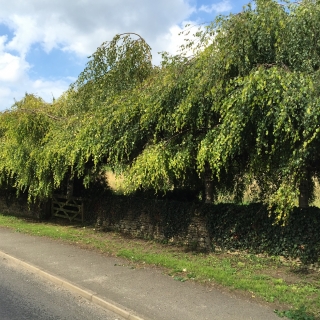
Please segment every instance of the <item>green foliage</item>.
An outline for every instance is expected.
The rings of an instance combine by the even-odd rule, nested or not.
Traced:
[[[320,238],[318,237],[320,225],[320,213],[318,208],[312,207],[308,209],[302,209],[296,208],[292,211],[287,219],[285,227],[280,224],[275,224],[277,217],[276,213],[272,213],[270,218],[270,211],[264,206],[260,204],[239,205],[227,204],[220,204],[211,206],[203,206],[201,209],[208,219],[207,225],[211,235],[213,246],[227,250],[247,250],[254,253],[268,253],[269,255],[282,256],[290,258],[299,258],[303,263],[314,262],[318,262],[320,251]]]
[[[279,221],[291,211],[297,198],[302,181],[318,175],[317,149],[319,144],[319,96],[318,57],[317,41],[313,33],[308,32],[308,48],[306,44],[305,35],[298,26],[307,24],[309,29],[317,30],[318,20],[309,20],[307,15],[318,15],[320,5],[314,1],[305,1],[283,7],[274,1],[256,1],[256,7],[249,6],[240,14],[220,18],[198,35],[202,49],[189,60],[183,55],[176,57],[167,57],[157,78],[144,92],[144,96],[140,101],[140,117],[133,119],[131,126],[140,125],[141,140],[147,141],[142,149],[138,142],[138,154],[126,172],[128,191],[142,187],[146,189],[170,190],[186,183],[186,176],[197,172],[202,179],[206,173],[206,164],[209,164],[216,191],[236,192],[240,199],[244,181],[256,182],[260,190],[259,199],[266,202],[270,208],[276,205]],[[303,54],[305,63],[298,62],[294,50]],[[312,183],[308,197],[312,198]],[[203,50],[203,38],[207,46]],[[292,37],[293,31],[297,38]],[[210,37],[215,32],[216,37]]]
[[[108,101],[112,101],[122,92],[127,91],[139,85],[153,70],[151,62],[150,48],[140,36],[131,34],[115,35],[111,42],[103,43],[92,56],[88,63],[86,68],[80,75],[78,79],[65,94],[51,104],[45,103],[42,99],[30,94],[26,94],[25,98],[15,104],[11,110],[1,114],[0,133],[1,152],[0,157],[0,180],[2,184],[9,183],[19,190],[28,191],[30,200],[37,198],[43,199],[49,197],[55,189],[59,188],[66,176],[83,178],[84,183],[87,187],[95,178],[103,173],[105,160],[114,142],[110,133],[106,129],[115,130],[114,121],[110,123],[109,111],[101,106]]]
[[[151,48],[140,35],[133,33],[126,33],[122,34],[117,34],[111,41],[105,42],[93,53],[84,70],[79,76],[76,82],[70,86],[67,96],[66,102],[67,108],[72,112],[86,111],[92,108],[97,109],[101,105],[120,93],[126,92],[140,85],[152,72],[153,68],[152,63]]]
[[[27,191],[30,198],[46,198],[59,187],[66,176],[81,178],[86,186],[104,172],[106,166],[124,175],[126,191],[152,190],[161,193],[179,189],[193,190],[201,194],[211,179],[215,193],[236,194],[236,200],[240,202],[246,186],[254,182],[259,190],[258,199],[268,205],[269,209],[276,208],[277,222],[283,222],[293,208],[299,192],[311,201],[313,192],[312,177],[320,177],[318,150],[320,146],[319,72],[320,50],[319,34],[320,26],[320,2],[313,0],[281,4],[274,0],[256,0],[239,13],[219,17],[209,25],[195,32],[195,41],[187,41],[179,54],[172,56],[163,52],[163,60],[158,68],[152,65],[150,47],[141,36],[131,33],[117,35],[109,42],[105,42],[92,54],[84,70],[66,92],[51,105],[32,95],[27,95],[8,112],[0,114],[0,182],[10,184],[19,190]],[[187,53],[190,48],[195,50],[190,58]]]
[[[313,320],[315,319],[314,316],[308,314],[305,307],[300,307],[299,309],[293,310],[289,310],[283,311],[275,310],[275,313],[282,318],[285,317],[289,319],[298,320]]]
[[[221,18],[219,31],[215,39],[217,51],[216,61],[217,85],[210,90],[215,102],[214,108],[220,115],[219,124],[212,130],[208,130],[206,137],[202,140],[198,155],[199,170],[204,170],[205,163],[209,162],[213,173],[219,177],[223,169],[229,170],[234,167],[238,167],[241,175],[251,177],[259,186],[261,191],[260,199],[268,203],[270,207],[277,205],[279,220],[291,210],[297,197],[301,181],[319,173],[319,168],[317,164],[315,151],[319,142],[319,113],[318,68],[317,64],[319,51],[316,49],[318,45],[313,33],[308,32],[310,42],[308,48],[303,45],[305,36],[297,25],[306,24],[314,31],[317,27],[318,21],[308,19],[307,15],[318,15],[320,5],[314,1],[305,1],[287,6],[280,6],[274,1],[256,1],[256,8],[249,6],[240,14],[226,18]],[[308,65],[297,62],[296,56],[303,52],[304,61],[309,60]],[[297,36],[292,38],[292,32]]]
[[[38,160],[44,146],[46,135],[50,129],[52,120],[48,112],[49,106],[42,99],[35,96],[27,94],[20,102],[16,102],[11,111],[6,112],[1,114],[0,129],[1,133],[0,140],[1,147],[0,160],[0,185],[4,186],[10,185],[18,190],[24,191],[27,190],[30,198],[39,194],[43,196],[47,194],[51,181],[50,177],[46,174],[40,166]]]

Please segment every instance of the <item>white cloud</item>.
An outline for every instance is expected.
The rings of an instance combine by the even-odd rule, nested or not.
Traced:
[[[158,42],[156,45],[157,47],[162,48],[162,51],[166,51],[171,54],[179,53],[182,45],[186,45],[188,43],[186,40],[197,42],[197,38],[194,34],[198,31],[203,28],[195,23],[194,21],[185,21],[180,25],[173,25],[166,34],[158,38]],[[194,46],[185,50],[186,55],[192,55]],[[155,59],[155,63],[160,62],[160,57],[157,58],[159,59]]]
[[[71,81],[70,79],[48,80],[43,79],[33,80],[28,76],[28,71],[32,68],[25,59],[25,54],[16,54],[10,53],[9,47],[12,48],[12,42],[8,42],[6,36],[0,36],[0,110],[6,110],[14,104],[14,100],[20,100],[26,92],[30,93],[34,93],[40,96],[47,101],[52,101],[52,96],[59,97],[61,93],[67,89]]]
[[[29,65],[22,59],[18,56],[10,55],[12,54],[0,52],[0,81],[15,82],[24,76],[24,72],[28,69]]]
[[[10,23],[14,28],[15,32],[15,36],[8,42],[6,46],[8,50],[13,50],[19,52],[23,57],[27,53],[31,45],[41,39],[41,29],[37,27],[35,20],[30,16],[23,16],[15,14],[10,17],[11,23]]]
[[[7,36],[3,35],[5,36],[0,36],[0,51],[3,51],[5,47],[5,43],[7,42]]]
[[[42,47],[48,52],[53,48],[60,48],[84,56],[91,54],[103,41],[110,40],[116,33],[129,32],[137,32],[152,45],[158,37],[166,33],[170,27],[182,21],[192,13],[195,9],[188,4],[188,0],[164,0],[160,1],[140,0],[131,1],[127,0],[94,0],[71,1],[59,0],[34,0],[30,1],[20,0],[0,0],[0,21],[14,30],[14,36],[8,44],[9,49],[16,50],[21,54],[27,52],[33,43],[41,43]]]
[[[199,11],[203,11],[207,13],[211,13],[213,12],[218,13],[229,12],[232,8],[230,1],[226,0],[223,0],[223,1],[216,3],[213,4],[209,6],[204,6],[204,5],[199,8]]]
[[[33,90],[29,92],[31,92],[42,97],[45,101],[52,101],[52,97],[56,98],[60,96],[68,87],[70,82],[66,79],[54,80],[49,80],[39,79],[34,81],[30,82],[30,88]]]
[[[4,110],[9,108],[13,105],[15,100],[18,101],[22,99],[26,92],[28,93],[32,93],[41,97],[47,102],[51,102],[53,97],[57,98],[67,89],[70,83],[70,79],[51,80],[39,79],[34,81],[30,79],[26,78],[19,82],[19,86],[10,84],[6,84],[6,87],[3,86],[4,82],[0,81],[0,110]]]
[[[29,64],[24,60],[24,58],[18,55],[14,55],[6,51],[7,46],[6,44],[7,40],[7,36],[0,36],[0,81],[4,81],[6,82],[13,83],[18,81],[23,78],[26,72],[29,68]]]
[[[53,49],[57,49],[82,59],[92,54],[101,43],[112,39],[115,34],[126,32],[135,32],[141,35],[151,47],[154,58],[154,63],[159,63],[160,59],[156,52],[163,51],[174,53],[182,43],[182,37],[178,37],[178,33],[182,30],[183,23],[196,9],[190,4],[192,0],[163,0],[159,1],[143,0],[76,0],[34,0],[30,1],[20,0],[0,0],[0,23],[8,27],[12,32],[11,37],[0,36],[0,110],[10,107],[15,99],[20,100],[26,92],[37,94],[50,102],[53,94],[56,98],[67,88],[71,81],[67,78],[59,79],[48,79],[41,75],[35,81],[29,77],[33,67],[27,61],[33,45],[40,46],[46,53],[50,53]]]

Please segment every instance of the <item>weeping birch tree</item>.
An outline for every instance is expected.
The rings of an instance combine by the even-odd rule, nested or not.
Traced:
[[[22,100],[15,103],[11,110],[0,114],[0,181],[2,185],[8,183],[21,191],[27,191],[30,199],[50,197],[53,191],[58,188],[67,175],[71,178],[75,176],[81,177],[86,185],[90,184],[90,179],[101,172],[111,149],[108,127],[110,121],[111,109],[104,106],[110,105],[117,96],[130,94],[131,89],[140,85],[153,71],[152,59],[149,45],[138,35],[129,33],[115,36],[112,41],[103,43],[90,58],[84,70],[66,92],[52,103],[46,103],[42,99],[31,94],[27,94]]]
[[[236,201],[241,201],[245,188],[254,182],[258,185],[258,200],[277,208],[280,220],[289,214],[299,196],[301,208],[312,200],[314,178],[319,177],[319,120],[320,2],[313,0],[304,0],[294,3],[271,0],[255,0],[239,13],[219,17],[211,24],[195,32],[195,40],[186,43],[185,49],[195,48],[192,56],[185,51],[173,56],[164,53],[162,63],[153,67],[149,45],[137,34],[117,35],[112,41],[102,44],[90,58],[87,66],[70,89],[52,104],[47,104],[48,112],[32,107],[35,118],[30,118],[30,112],[18,108],[1,115],[2,122],[0,131],[2,147],[0,160],[1,180],[11,177],[19,188],[28,188],[33,195],[48,195],[60,184],[67,172],[83,177],[86,183],[106,166],[125,175],[127,192],[139,189],[151,189],[164,192],[180,188],[189,188],[203,192],[203,200],[213,202],[218,192],[235,194]],[[25,159],[21,162],[8,153],[11,140]],[[21,126],[21,131],[13,131],[16,126]],[[32,164],[26,169],[22,162]]]
[[[218,190],[233,191],[240,200],[246,186],[254,181],[259,187],[259,199],[277,208],[280,219],[290,212],[299,196],[301,208],[312,199],[313,182],[312,177],[317,177],[319,173],[317,150],[319,143],[319,93],[318,88],[320,11],[320,2],[307,0],[296,3],[280,4],[273,0],[261,1],[257,0],[238,14],[219,18],[203,31],[197,33],[200,48],[191,58],[181,55],[167,58],[155,78],[149,79],[143,92],[135,91],[129,100],[118,100],[116,110],[128,111],[129,115],[119,114],[120,118],[126,118],[127,133],[135,139],[127,150],[133,159],[127,169],[128,185],[135,189],[140,187],[169,190],[180,184],[186,184],[189,177],[195,172],[206,187],[205,199],[209,201],[215,198],[211,193]]]
[[[255,1],[254,6],[248,6],[242,13],[221,19],[221,24],[215,40],[216,53],[216,66],[219,80],[209,93],[218,100],[213,107],[220,115],[219,125],[209,131],[203,140],[198,155],[200,171],[209,163],[214,175],[219,177],[221,169],[228,170],[234,166],[234,161],[240,158],[242,163],[241,175],[249,177],[257,182],[260,188],[260,198],[271,206],[276,205],[280,217],[289,213],[299,195],[301,206],[305,206],[312,199],[313,183],[312,177],[319,176],[319,158],[316,151],[319,144],[319,64],[320,44],[318,36],[320,29],[320,2],[307,0],[292,4],[282,5],[275,1]]]

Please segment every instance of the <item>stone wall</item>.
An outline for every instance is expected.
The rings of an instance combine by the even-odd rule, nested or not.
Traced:
[[[23,195],[20,197],[16,197],[16,195],[11,193],[0,193],[0,213],[5,214],[17,216],[30,217],[30,218],[41,219],[43,216],[45,208],[43,205],[31,204],[27,204],[27,198]]]
[[[196,208],[191,204],[180,202],[170,202],[144,199],[121,197],[108,197],[105,199],[100,199],[94,202],[87,201],[84,208],[85,220],[88,223],[96,222],[97,226],[104,230],[112,230],[138,238],[149,239],[183,245],[193,250],[210,250],[210,238],[206,226],[206,218],[196,213]],[[26,195],[21,195],[18,199],[14,193],[4,192],[0,192],[0,213],[37,219],[49,218],[51,211],[50,201],[42,205],[32,204],[28,204]],[[177,207],[180,214],[177,213]],[[162,212],[166,212],[165,216]]]
[[[186,205],[186,219],[180,219],[181,225],[179,225],[179,219],[175,220],[173,207],[168,208],[169,217],[158,213],[163,210],[163,206],[168,205],[165,201],[157,201],[145,199],[140,201],[145,202],[144,205],[137,205],[137,199],[132,200],[121,201],[121,199],[109,199],[99,204],[99,209],[95,208],[97,213],[97,226],[103,230],[117,231],[124,234],[130,235],[134,237],[146,239],[153,239],[163,242],[168,242],[185,246],[193,250],[210,251],[211,245],[210,237],[206,225],[206,218],[198,214],[194,205],[181,203],[176,205]],[[172,217],[170,214],[170,208],[172,211]]]

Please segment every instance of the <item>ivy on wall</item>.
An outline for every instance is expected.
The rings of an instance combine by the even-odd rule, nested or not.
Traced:
[[[288,258],[298,258],[304,263],[316,262],[320,254],[320,209],[315,207],[305,209],[295,208],[290,214],[285,225],[275,223],[276,213],[271,214],[265,205],[258,203],[245,205],[227,204],[197,204],[175,201],[164,201],[134,197],[110,196],[101,201],[97,201],[95,208],[95,214],[101,221],[108,220],[110,224],[116,224],[125,219],[138,220],[141,215],[147,215],[149,224],[153,226],[157,225],[162,231],[165,238],[169,239],[176,236],[186,236],[188,228],[194,217],[198,216],[204,219],[211,241],[212,250],[243,250],[253,253],[264,253],[277,256],[284,256]]]

